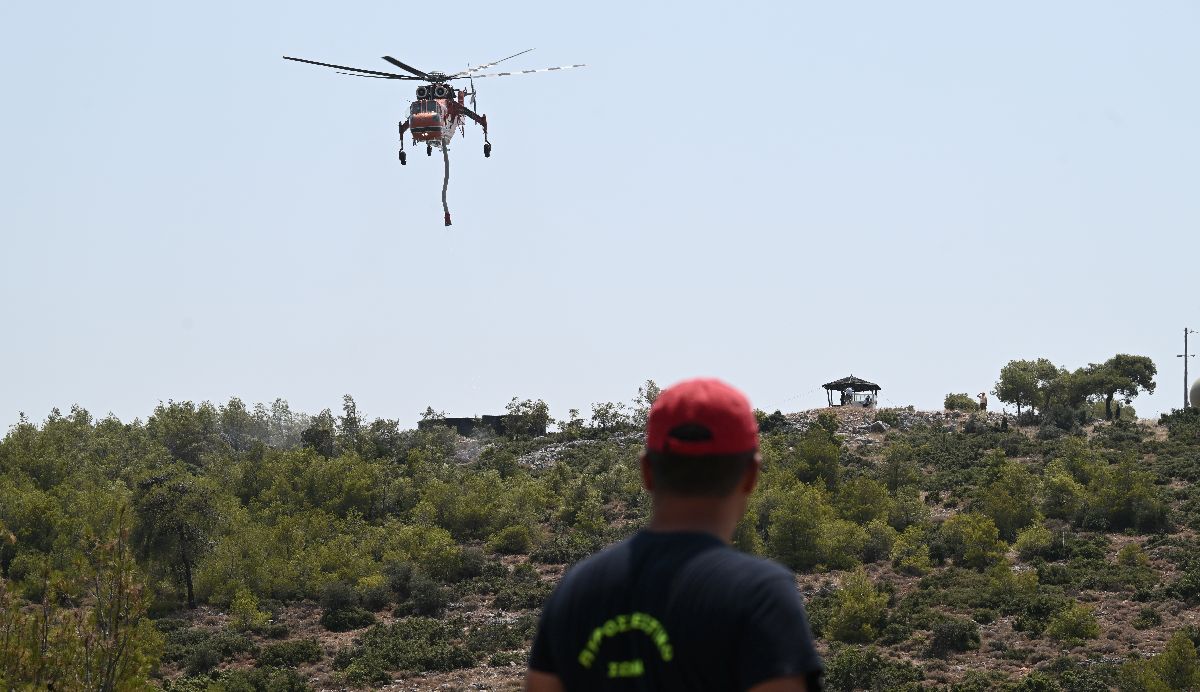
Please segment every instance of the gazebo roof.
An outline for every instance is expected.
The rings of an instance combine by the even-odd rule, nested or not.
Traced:
[[[867,391],[872,391],[877,392],[881,390],[880,386],[876,384],[851,375],[849,376],[826,384],[822,387],[830,391],[841,391],[849,387],[856,392]]]

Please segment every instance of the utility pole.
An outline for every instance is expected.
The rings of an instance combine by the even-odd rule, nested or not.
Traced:
[[[1188,357],[1195,357],[1195,354],[1188,354],[1188,338],[1189,334],[1198,332],[1185,327],[1184,332],[1184,350],[1183,354],[1176,354],[1176,357],[1183,357],[1184,373],[1184,403],[1183,408],[1185,412],[1189,407],[1189,390]]]

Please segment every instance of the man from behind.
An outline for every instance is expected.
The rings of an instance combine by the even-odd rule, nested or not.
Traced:
[[[790,571],[779,564],[744,554],[729,546],[736,526],[744,513],[760,472],[757,423],[747,399],[735,389],[715,379],[693,379],[664,390],[651,407],[646,429],[646,448],[640,459],[643,483],[654,503],[649,527],[578,564],[566,574],[543,608],[529,663],[525,688],[531,692],[596,690],[748,690],[756,692],[792,692],[819,689],[823,665],[814,645],[803,604]]]

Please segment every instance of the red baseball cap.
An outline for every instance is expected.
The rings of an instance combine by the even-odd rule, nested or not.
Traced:
[[[748,399],[739,390],[715,378],[695,378],[678,383],[661,392],[653,404],[649,413],[646,432],[646,446],[649,451],[691,456],[735,454],[756,450],[759,442],[758,425]]]

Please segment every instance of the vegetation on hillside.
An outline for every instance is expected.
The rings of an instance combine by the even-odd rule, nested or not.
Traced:
[[[544,402],[513,399],[503,435],[463,439],[444,426],[405,431],[396,420],[367,420],[347,396],[339,414],[297,415],[281,400],[269,406],[165,402],[144,422],[55,411],[40,425],[22,418],[0,442],[0,687],[130,690],[153,684],[177,690],[303,690],[314,684],[371,687],[405,676],[514,680],[519,676],[540,605],[567,565],[640,527],[649,512],[637,469],[641,424],[658,388],[647,382],[632,404],[597,403],[588,418],[573,410],[549,435],[534,437],[550,419]],[[1158,425],[1089,421],[1087,405],[1154,387],[1137,373],[1121,384],[1089,367],[1071,374],[1061,370],[1013,400],[1002,373],[996,396],[1022,405],[1022,425],[1002,425],[996,414],[959,413],[959,426],[917,425],[870,436],[846,435],[838,413],[824,413],[808,426],[780,413],[760,415],[764,464],[761,484],[734,538],[739,549],[777,559],[798,571],[834,689],[1060,690],[1185,689],[1198,684],[1196,604],[1200,601],[1200,495],[1192,489],[1200,471],[1200,412],[1165,415]],[[1083,385],[1052,382],[1077,376],[1096,378],[1082,400],[1060,392]]]

